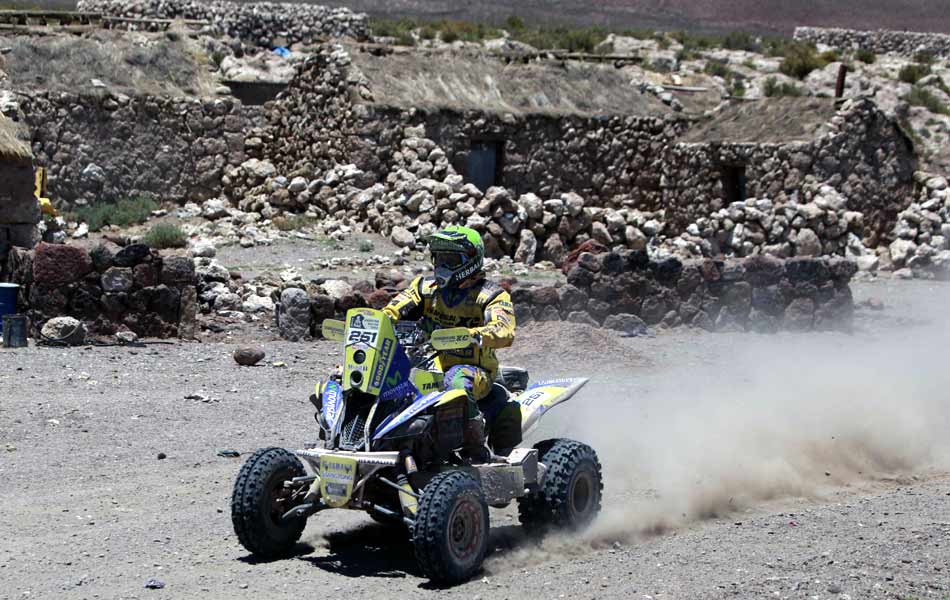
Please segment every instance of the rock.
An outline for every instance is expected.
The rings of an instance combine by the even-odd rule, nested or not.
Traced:
[[[388,305],[392,298],[392,294],[383,289],[377,289],[366,296],[366,301],[369,306],[375,309],[379,310]]]
[[[93,270],[93,262],[89,253],[82,247],[59,244],[48,244],[44,242],[39,244],[35,250],[32,268],[34,283],[46,285],[55,285],[66,284],[78,281]]]
[[[568,252],[563,243],[559,235],[554,234],[549,235],[544,244],[541,256],[542,259],[549,261],[559,267],[563,265]]]
[[[191,249],[192,255],[196,257],[213,258],[216,254],[216,246],[210,239],[201,238],[200,239],[193,241],[191,245]]]
[[[518,203],[524,210],[529,219],[540,221],[543,217],[544,205],[540,198],[536,195],[532,193],[528,193],[523,195],[518,199]]]
[[[632,225],[627,225],[624,231],[624,236],[626,241],[626,245],[632,249],[637,250],[642,250],[646,249],[649,240],[645,234],[640,230]]]
[[[211,220],[217,220],[228,216],[228,211],[229,205],[224,200],[218,199],[210,199],[203,203],[201,214],[204,218]]]
[[[274,302],[268,297],[254,294],[247,297],[242,304],[242,310],[246,313],[271,312],[275,309]]]
[[[632,314],[619,314],[615,315],[609,315],[604,319],[603,328],[619,331],[629,335],[638,335],[646,331],[647,327],[645,322],[637,316]]]
[[[126,246],[117,252],[114,259],[114,265],[122,267],[132,267],[146,260],[150,255],[150,247],[144,244],[132,244]]]
[[[565,207],[567,215],[571,217],[576,217],[580,215],[584,207],[584,198],[573,192],[568,192],[561,195],[561,198]]]
[[[95,270],[101,273],[113,266],[115,251],[114,246],[108,243],[101,243],[92,249],[89,253]]]
[[[354,291],[353,286],[347,282],[342,280],[327,280],[322,285],[323,288],[327,295],[337,301]]]
[[[520,262],[529,265],[534,265],[538,245],[537,240],[533,232],[529,228],[521,229],[520,238],[520,242],[514,254],[514,258],[515,262]]]
[[[176,256],[164,257],[162,264],[161,277],[161,282],[165,284],[175,286],[194,285],[196,278],[196,273],[194,260],[188,257]]]
[[[132,269],[120,267],[112,267],[105,272],[101,278],[101,283],[103,290],[108,293],[126,292],[131,290],[134,282]]]
[[[895,268],[899,268],[906,264],[907,260],[915,254],[917,249],[917,244],[912,241],[903,239],[897,239],[889,245],[889,252],[891,261]]]
[[[390,237],[391,241],[398,247],[414,247],[416,242],[414,235],[405,228],[400,226],[398,226],[393,228]]]
[[[291,193],[296,194],[303,191],[307,189],[308,183],[306,179],[302,177],[298,176],[293,178],[290,182],[288,186],[288,191]]]
[[[811,298],[799,298],[794,300],[786,307],[783,320],[784,328],[793,331],[811,331],[814,327],[815,303]]]
[[[193,286],[186,286],[181,291],[180,301],[178,314],[179,318],[178,331],[179,338],[188,340],[195,339],[197,328],[197,289]]]
[[[803,228],[797,234],[793,242],[796,256],[809,256],[811,257],[822,255],[822,248],[821,241],[816,233],[811,229],[807,228]]]
[[[880,260],[878,256],[874,255],[862,255],[864,256],[859,256],[854,259],[859,270],[865,272],[876,272],[879,266]]]
[[[575,286],[570,284],[566,284],[559,288],[559,305],[562,311],[569,312],[583,310],[587,305],[588,301],[588,297],[582,290]]]
[[[280,306],[277,314],[279,335],[283,338],[292,341],[299,341],[309,335],[311,316],[309,299],[307,293],[299,288],[288,288],[281,293],[280,300]]]
[[[46,341],[64,343],[71,346],[81,345],[85,342],[86,334],[86,327],[78,320],[71,317],[56,317],[46,322],[41,330],[41,334]]]
[[[607,246],[613,245],[613,238],[609,232],[607,226],[601,222],[594,222],[591,226],[591,235],[593,239]]]
[[[269,161],[263,161],[256,159],[251,159],[242,163],[241,167],[252,176],[262,180],[277,175],[277,168]]]
[[[71,237],[74,239],[79,239],[84,238],[88,236],[89,230],[87,223],[80,223],[76,230],[72,233]]]
[[[599,323],[585,311],[577,311],[569,312],[565,320],[569,322],[589,325],[594,327],[598,327]]]
[[[556,306],[559,304],[559,296],[557,288],[550,286],[546,286],[531,290],[531,295],[530,295],[532,304],[540,306],[545,306],[549,305]]]
[[[115,334],[115,336],[118,342],[125,344],[129,344],[134,343],[138,340],[138,336],[134,332],[130,331],[120,331]]]
[[[240,310],[243,305],[242,301],[239,295],[231,292],[224,292],[216,296],[213,303],[214,309],[219,312],[224,311]]]
[[[253,366],[257,364],[265,358],[265,352],[262,347],[254,346],[249,347],[243,347],[234,351],[233,356],[236,363],[242,366]]]

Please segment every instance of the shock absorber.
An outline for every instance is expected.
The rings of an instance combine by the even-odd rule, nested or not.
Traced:
[[[396,482],[399,487],[407,491],[409,493],[400,492],[399,497],[400,503],[404,512],[407,516],[413,517],[417,511],[418,505],[418,495],[410,484],[408,476],[417,472],[418,470],[416,463],[408,449],[403,449],[400,453],[400,468],[398,473]]]

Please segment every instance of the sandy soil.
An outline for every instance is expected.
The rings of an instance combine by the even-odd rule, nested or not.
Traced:
[[[950,452],[946,452],[948,377],[941,349],[947,286],[914,282],[857,286],[858,300],[881,297],[885,310],[860,309],[855,334],[755,336],[678,331],[627,339],[577,325],[547,324],[526,327],[504,360],[531,368],[533,377],[587,374],[595,379],[577,399],[554,412],[537,436],[566,435],[590,442],[602,456],[607,486],[603,518],[584,536],[552,536],[539,544],[522,537],[513,510],[493,511],[493,536],[483,575],[450,590],[435,590],[418,574],[409,545],[359,513],[327,512],[312,518],[294,559],[257,563],[239,546],[231,530],[228,505],[234,476],[246,455],[261,446],[299,447],[316,436],[307,397],[314,381],[339,359],[339,349],[328,343],[265,342],[267,365],[241,368],[229,357],[235,346],[223,343],[151,344],[143,347],[35,348],[0,351],[0,506],[0,598],[298,598],[304,593],[329,598],[762,598],[950,598]],[[238,449],[243,458],[220,458],[218,449]],[[163,590],[145,589],[148,577],[165,582]],[[203,394],[209,401],[184,399],[189,394]]]

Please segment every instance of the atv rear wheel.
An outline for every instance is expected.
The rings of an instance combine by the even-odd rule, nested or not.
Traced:
[[[460,471],[452,471],[439,474],[426,485],[419,501],[415,522],[411,532],[418,564],[426,576],[437,583],[452,584],[465,581],[479,570],[486,554],[489,531],[489,520],[488,507],[479,483],[473,476]]]
[[[281,516],[293,507],[291,490],[284,488],[284,482],[305,475],[304,467],[297,457],[283,448],[264,448],[255,452],[242,467],[234,486],[231,503],[231,514],[234,530],[242,546],[253,554],[265,558],[275,558],[288,555],[300,537],[306,524],[306,518],[295,518],[281,521]]]
[[[550,528],[580,529],[590,524],[600,511],[603,486],[600,464],[595,451],[587,445],[572,440],[559,439],[545,441],[536,445],[540,460],[547,469],[542,490],[518,499],[520,521],[528,532],[540,533]]]

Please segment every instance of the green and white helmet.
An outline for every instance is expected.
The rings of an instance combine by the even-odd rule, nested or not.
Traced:
[[[464,287],[467,282],[480,278],[483,270],[485,250],[484,244],[479,233],[470,228],[453,225],[439,231],[429,237],[429,245],[437,286],[442,289]]]

